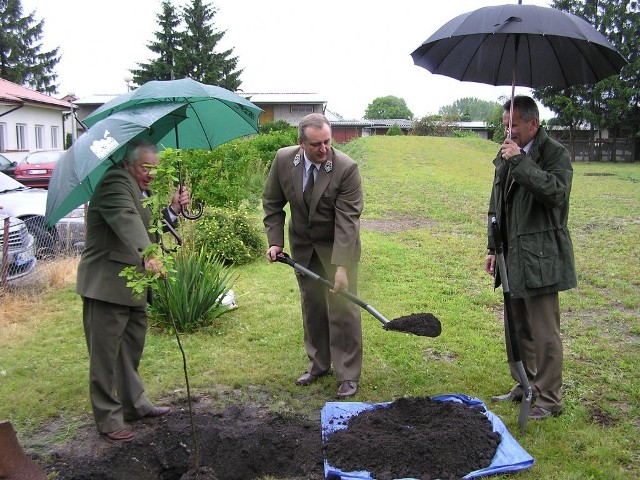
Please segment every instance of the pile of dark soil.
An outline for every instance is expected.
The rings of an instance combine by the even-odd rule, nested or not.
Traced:
[[[439,401],[424,397],[399,399],[391,404],[364,411],[350,419],[346,419],[347,428],[334,431],[325,440],[325,454],[330,466],[339,468],[342,472],[367,471],[377,480],[388,480],[400,478],[435,479],[459,479],[473,471],[489,467],[500,442],[500,435],[494,432],[490,420],[484,415],[482,407],[472,407],[459,403]]]
[[[313,419],[290,413],[281,414],[273,411],[267,405],[248,402],[214,405],[211,397],[201,396],[193,399],[193,410],[200,454],[200,467],[196,475],[194,447],[186,399],[173,402],[173,414],[155,419],[144,419],[131,424],[136,436],[132,442],[114,445],[98,435],[92,423],[82,427],[74,438],[38,453],[35,459],[50,477],[59,480],[211,480],[241,480],[258,479],[268,476],[284,479],[324,479],[323,461],[326,455],[331,465],[344,471],[369,470],[379,480],[405,477],[454,479],[489,464],[499,441],[487,420],[480,412],[459,404],[431,401],[427,398],[402,399],[392,403],[392,407],[372,410],[352,418],[348,429],[332,434],[323,449],[320,413]]]
[[[435,316],[430,313],[423,313],[415,314],[400,317],[389,322],[384,325],[384,329],[399,332],[410,333],[421,336],[436,337],[441,334],[441,323]]]

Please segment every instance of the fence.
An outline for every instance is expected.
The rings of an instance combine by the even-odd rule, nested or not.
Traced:
[[[584,140],[575,140],[571,143],[567,142],[562,142],[573,155],[576,161],[582,161],[609,162],[613,161],[613,143],[609,141],[591,142]],[[618,139],[615,145],[615,162],[633,162],[633,141],[630,139]]]
[[[39,289],[43,286],[58,282],[59,275],[66,275],[66,270],[76,264],[84,244],[84,226],[83,222],[74,223],[70,222],[62,223],[53,228],[46,227],[43,216],[36,216],[21,220],[6,216],[0,216],[0,303],[4,296],[18,290],[31,289]]]

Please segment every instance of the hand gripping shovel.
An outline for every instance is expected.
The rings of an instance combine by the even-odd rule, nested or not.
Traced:
[[[497,262],[502,286],[504,302],[504,314],[505,332],[507,340],[507,355],[509,361],[515,363],[518,372],[520,377],[520,383],[523,388],[523,396],[520,409],[519,418],[519,425],[523,433],[525,432],[528,413],[532,400],[532,388],[528,380],[521,358],[519,342],[516,332],[515,326],[511,320],[513,315],[510,300],[510,292],[508,280],[502,239],[500,229],[495,217],[492,217],[492,224],[493,236]]]
[[[362,299],[351,293],[340,288],[337,293],[363,308],[382,323],[385,330],[389,330],[415,334],[421,336],[436,337],[440,335],[441,331],[441,324],[439,320],[431,314],[414,314],[398,318],[390,321],[374,308]],[[330,289],[334,289],[334,284],[328,280],[323,278],[306,268],[296,262],[285,253],[276,257],[276,261],[287,264],[300,272],[324,285]]]

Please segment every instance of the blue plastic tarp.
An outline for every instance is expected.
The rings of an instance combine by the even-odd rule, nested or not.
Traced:
[[[432,400],[462,403],[471,406],[480,406],[484,408],[484,415],[490,420],[494,431],[501,435],[501,441],[490,465],[486,468],[474,471],[466,475],[463,479],[472,479],[496,474],[520,471],[531,467],[535,459],[522,448],[509,432],[499,417],[489,411],[481,400],[462,394],[431,396]],[[323,444],[327,439],[328,435],[337,430],[347,428],[346,420],[351,417],[357,415],[363,411],[375,408],[381,405],[387,405],[391,402],[377,404],[360,402],[327,402],[321,412],[321,420]],[[373,478],[368,471],[360,471],[344,472],[337,468],[330,465],[325,457],[324,462],[324,473],[326,478],[333,478],[362,480],[369,480]]]

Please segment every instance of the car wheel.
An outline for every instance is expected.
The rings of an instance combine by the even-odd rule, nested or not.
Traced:
[[[23,219],[29,231],[34,237],[36,248],[36,257],[40,259],[53,258],[59,251],[60,242],[56,227],[48,228],[45,224],[44,217],[38,216],[34,216]]]

